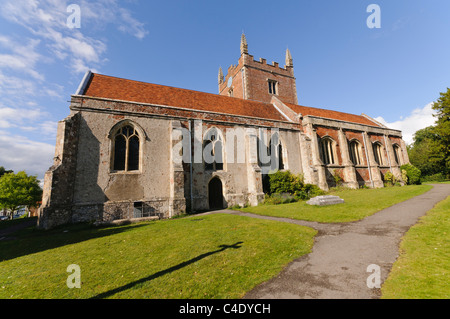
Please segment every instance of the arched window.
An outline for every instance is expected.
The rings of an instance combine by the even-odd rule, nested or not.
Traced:
[[[130,124],[128,124],[119,127],[115,132],[113,136],[113,146],[112,169],[115,171],[136,171],[140,169],[140,139],[138,131],[136,130],[134,126]]]
[[[320,148],[320,153],[322,162],[326,165],[331,164],[336,164],[335,147],[335,143],[332,139],[328,137],[325,137],[320,140],[319,144]]]
[[[393,147],[394,154],[395,160],[397,164],[398,165],[402,165],[401,158],[402,158],[401,155],[401,151],[400,147],[396,144],[394,144]]]
[[[283,148],[278,132],[275,132],[271,137],[269,141],[268,147],[263,140],[264,139],[258,138],[257,150],[258,160],[258,166],[267,168],[270,171],[281,170],[285,169],[286,164],[284,163]]]
[[[271,165],[273,169],[277,168],[281,170],[284,169],[283,152],[282,144],[277,133],[276,133],[274,134],[273,134],[270,140],[268,150],[268,155],[269,155],[271,159]],[[275,151],[274,155],[272,158],[272,151]],[[278,167],[275,167],[276,164],[278,164]]]
[[[355,165],[361,165],[362,163],[361,150],[361,146],[359,142],[355,140],[351,140],[349,144],[349,153],[351,162]]]
[[[379,142],[375,142],[374,144],[373,142],[373,151],[375,160],[377,164],[381,166],[384,165],[383,153],[382,152],[383,148],[381,144]]]
[[[223,170],[223,145],[222,136],[216,128],[211,128],[205,135],[203,143],[203,156],[205,164],[205,170]]]

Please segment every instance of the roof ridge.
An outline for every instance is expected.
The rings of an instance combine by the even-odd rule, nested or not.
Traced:
[[[232,99],[242,101],[246,103],[248,102],[267,105],[273,105],[270,103],[255,100],[238,98],[239,97],[232,97],[213,93],[200,91],[196,90],[183,88],[179,87],[154,83],[136,80],[108,75],[97,73],[92,73],[93,76],[98,76],[105,77],[122,80],[134,83],[140,83],[148,85],[152,85],[156,86],[169,88],[179,90],[193,92],[201,94],[205,94],[214,96],[215,97],[227,99]]]
[[[372,119],[367,116],[351,113],[334,110],[315,107],[307,106],[303,106],[298,104],[288,103],[283,102],[288,106],[293,109],[293,112],[300,113],[304,116],[310,115],[311,116],[315,116],[334,120],[338,120],[368,125],[373,125],[381,127],[385,127],[377,123]],[[305,115],[301,110],[297,109],[300,108],[311,109],[311,112],[305,112]],[[307,115],[306,113],[311,113]]]
[[[322,108],[320,107],[308,106],[297,104],[282,102],[286,104],[294,105],[302,107],[310,108],[320,110],[335,112],[343,114],[347,114],[351,115],[360,116],[362,117],[362,115],[360,115],[352,113],[340,111],[335,110],[331,109]]]
[[[206,111],[217,112],[226,114],[239,115],[283,121],[285,121],[284,117],[274,108],[273,104],[265,102],[225,96],[217,94],[146,82],[117,77],[98,73],[93,73],[90,81],[83,95],[91,97],[107,98],[108,99],[134,102],[149,103],[178,107],[186,109],[194,109],[202,111]]]

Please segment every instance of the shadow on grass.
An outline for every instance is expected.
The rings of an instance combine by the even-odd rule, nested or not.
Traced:
[[[150,281],[164,275],[180,269],[198,261],[214,254],[219,253],[228,249],[237,249],[242,247],[240,245],[244,242],[236,242],[235,244],[229,245],[220,245],[219,249],[202,254],[189,260],[164,270],[155,273],[147,277],[142,278],[138,280],[108,291],[97,295],[92,297],[91,299],[98,299],[107,298],[113,295],[132,288],[137,285],[141,284],[145,282]]]
[[[22,228],[18,225],[14,225],[18,230],[8,233],[7,237],[0,241],[0,262],[19,257],[43,251],[81,242],[88,240],[121,233],[145,226],[150,226],[152,222],[145,222],[135,224],[119,226],[96,227],[90,224],[84,223],[70,225],[60,226],[50,230],[45,230],[37,229],[35,225],[29,225]]]

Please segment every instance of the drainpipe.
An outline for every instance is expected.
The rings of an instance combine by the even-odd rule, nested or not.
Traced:
[[[193,212],[194,211],[193,206],[193,160],[192,151],[193,153],[192,144],[192,140],[194,136],[193,137],[192,126],[193,128],[192,121],[194,120],[190,120],[189,123],[189,162],[190,176],[189,180],[190,186],[190,196],[191,208],[191,212]]]
[[[373,182],[371,170],[369,156],[368,158],[368,153],[366,145],[366,140],[363,131],[362,135],[364,144],[366,158],[369,174],[370,181],[373,189],[374,186],[374,182]]]

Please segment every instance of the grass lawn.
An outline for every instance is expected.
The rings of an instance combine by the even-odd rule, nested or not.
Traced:
[[[410,185],[401,187],[389,187],[373,189],[359,189],[355,190],[349,189],[331,191],[329,194],[338,196],[344,199],[346,203],[321,207],[306,204],[306,200],[293,203],[277,205],[262,205],[251,207],[243,208],[239,210],[256,214],[279,217],[284,217],[289,218],[328,223],[339,222],[347,222],[359,220],[383,209],[426,192],[433,187],[430,185]]]
[[[419,222],[408,231],[404,237],[400,246],[400,256],[394,264],[391,272],[381,289],[382,293],[382,298],[391,299],[397,298],[402,299],[450,299],[450,195],[447,199],[439,203],[423,217]]]
[[[256,285],[271,278],[280,272],[284,266],[293,260],[311,251],[316,230],[296,225],[225,214],[208,215],[101,228],[80,224],[44,231],[33,229],[25,229],[15,234],[16,240],[0,241],[0,298],[162,298],[239,298]],[[69,275],[66,268],[72,264],[80,265],[81,272],[81,288],[67,288],[66,281]]]

